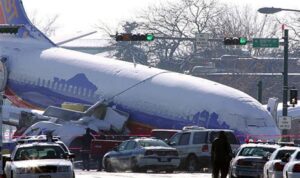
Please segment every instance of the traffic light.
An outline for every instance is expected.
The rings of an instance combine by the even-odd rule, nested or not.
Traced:
[[[243,37],[225,37],[224,40],[224,45],[246,45],[247,43],[247,38]]]
[[[297,103],[297,94],[298,90],[296,89],[290,89],[290,104],[296,105]]]
[[[154,39],[154,34],[149,33],[145,34],[135,34],[127,33],[124,33],[120,34],[116,34],[116,41],[153,41]]]

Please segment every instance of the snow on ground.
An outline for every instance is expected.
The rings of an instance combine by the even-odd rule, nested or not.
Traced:
[[[186,177],[191,178],[211,178],[211,174],[207,173],[171,173],[173,174],[167,173],[133,173],[129,172],[123,173],[113,173],[103,172],[91,171],[87,171],[75,170],[76,178],[154,178],[152,177],[159,178],[182,178]]]

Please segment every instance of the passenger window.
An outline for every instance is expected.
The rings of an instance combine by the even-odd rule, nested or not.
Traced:
[[[171,138],[169,143],[171,146],[176,145],[178,145],[179,141],[179,139],[182,134],[177,134],[175,135]]]
[[[206,143],[207,133],[208,132],[196,132],[195,134],[194,132],[193,143],[194,144],[201,144]]]
[[[128,142],[126,140],[125,142],[121,143],[118,148],[118,151],[124,151],[125,149],[125,147]]]
[[[191,133],[186,133],[182,134],[181,138],[180,136],[179,144],[177,145],[188,145],[189,144],[190,134]]]
[[[128,144],[126,146],[125,150],[131,150],[135,149],[136,145],[136,142],[132,141],[128,142]]]

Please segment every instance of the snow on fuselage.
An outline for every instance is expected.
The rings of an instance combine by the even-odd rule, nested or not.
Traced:
[[[130,120],[154,128],[173,128],[180,129],[186,125],[197,125],[212,128],[234,129],[239,134],[261,134],[276,135],[279,133],[271,116],[267,110],[253,98],[242,92],[215,82],[204,79],[191,76],[148,67],[139,64],[135,66],[131,63],[73,51],[55,47],[48,48],[47,44],[31,39],[20,39],[18,40],[11,40],[10,45],[1,51],[4,55],[9,57],[7,63],[9,72],[8,87],[11,91],[28,103],[43,108],[52,105],[60,106],[64,102],[71,102],[91,104],[99,100],[104,98],[113,106],[130,114]]]

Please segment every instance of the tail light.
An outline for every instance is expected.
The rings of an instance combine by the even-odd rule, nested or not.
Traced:
[[[300,172],[300,164],[295,164],[293,168],[293,172]]]
[[[202,148],[202,152],[209,152],[209,148],[208,145],[203,145]]]
[[[155,153],[153,151],[149,150],[148,149],[145,153],[145,155],[153,155]]]
[[[284,167],[285,166],[278,162],[274,164],[274,170],[277,171],[283,171]]]

